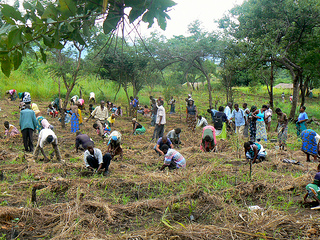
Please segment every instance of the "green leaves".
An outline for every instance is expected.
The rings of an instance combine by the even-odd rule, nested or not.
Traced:
[[[109,32],[117,27],[117,25],[121,18],[121,15],[117,15],[111,12],[110,12],[105,20],[103,24],[103,30],[105,34],[108,34]]]
[[[25,19],[22,17],[20,12],[18,11],[13,7],[9,5],[5,4],[1,4],[2,7],[1,12],[5,18],[10,19],[14,19],[12,20],[19,21],[19,20],[24,23],[25,23]]]
[[[8,42],[7,44],[8,48],[12,48],[14,46],[21,44],[22,38],[22,29],[20,28],[16,28],[18,29],[15,29],[9,32],[8,38]]]
[[[20,51],[16,50],[13,54],[13,58],[14,70],[17,70],[21,64],[22,62],[22,55]]]
[[[61,14],[62,12],[62,17],[65,19],[69,18],[67,17],[75,16],[77,8],[76,9],[76,4],[74,0],[59,0],[60,8]]]
[[[1,61],[1,69],[4,74],[8,77],[10,76],[11,68],[11,61],[9,57],[5,57],[7,58],[3,58]]]

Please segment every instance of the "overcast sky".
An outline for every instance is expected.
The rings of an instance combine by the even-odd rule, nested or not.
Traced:
[[[244,0],[173,0],[178,4],[172,8],[172,9],[169,13],[171,20],[168,20],[166,30],[162,31],[155,23],[151,29],[147,29],[146,25],[142,26],[140,30],[142,34],[146,36],[152,31],[156,30],[168,38],[172,37],[174,35],[187,35],[188,25],[198,19],[202,22],[202,26],[206,31],[211,31],[217,28],[217,25],[213,21],[220,19],[228,10],[232,8],[236,5],[242,4]]]

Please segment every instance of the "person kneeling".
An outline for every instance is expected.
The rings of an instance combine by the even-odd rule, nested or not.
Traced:
[[[165,154],[164,157],[164,163],[160,170],[162,170],[166,167],[167,167],[171,170],[179,168],[185,168],[186,166],[186,161],[184,157],[177,151],[171,148],[169,148],[169,146],[165,144],[165,145],[162,146],[161,151]]]
[[[171,141],[166,137],[168,136],[162,136],[164,137],[160,137],[157,142],[156,147],[155,145],[154,150],[160,155],[158,156],[165,155],[165,153],[161,150],[164,145],[166,145],[172,149],[173,147],[173,145]]]
[[[315,209],[319,209],[320,207],[320,165],[318,165],[318,173],[315,175],[313,183],[308,184],[306,187],[307,192],[305,196],[304,197],[304,202],[307,203],[307,198],[313,198],[315,201],[316,199],[317,207],[313,208]]]
[[[112,158],[113,158],[118,155],[120,156],[120,160],[124,159],[123,158],[123,151],[121,147],[121,133],[117,131],[113,131],[109,136],[108,147],[107,152],[111,154]]]
[[[267,154],[265,150],[261,144],[252,142],[253,141],[251,141],[244,143],[245,154],[247,159],[248,160],[252,160],[252,163],[256,163],[257,159],[261,161],[264,161],[266,157]]]
[[[94,148],[94,146],[91,142],[89,145],[88,143],[87,149],[84,153],[84,161],[86,168],[90,169],[91,170],[96,172],[94,173],[98,173],[100,170],[104,169],[104,171],[103,175],[106,176],[110,173],[108,171],[110,163],[112,159],[112,158],[111,154],[107,153],[106,154],[102,156],[102,153],[100,149],[96,148]]]
[[[41,130],[39,135],[37,145],[34,152],[34,157],[36,161],[40,150],[44,157],[44,161],[48,161],[49,160],[46,155],[43,148],[45,144],[49,144],[51,143],[54,149],[54,152],[51,156],[53,157],[53,154],[55,153],[56,156],[58,161],[61,161],[61,157],[58,146],[58,142],[57,137],[54,132],[50,129],[45,129]]]
[[[202,139],[200,147],[200,151],[201,150],[205,152],[208,152],[215,151],[217,143],[216,138],[215,132],[215,128],[214,127],[209,125],[203,128]]]

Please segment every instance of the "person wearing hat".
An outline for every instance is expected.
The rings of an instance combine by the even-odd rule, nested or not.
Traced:
[[[21,92],[23,93],[18,93],[19,100],[20,98],[22,102],[26,104],[31,104],[31,96],[29,92]]]
[[[37,121],[35,113],[30,108],[30,104],[25,104],[25,108],[24,109],[20,111],[20,115],[19,124],[21,131],[23,139],[24,147],[26,152],[33,152],[34,148],[32,141],[32,138],[34,130],[37,128]]]
[[[132,120],[133,130],[133,134],[136,135],[136,134],[140,135],[146,132],[146,129],[138,122],[137,122],[136,118],[133,118]]]
[[[91,170],[96,172],[97,174],[100,170],[104,169],[104,171],[103,175],[106,176],[109,174],[109,171],[108,171],[110,163],[111,163],[112,157],[110,153],[106,153],[105,155],[102,155],[101,149],[95,148],[93,143],[89,143],[87,147],[87,149],[84,153],[84,161],[86,168]]]
[[[46,155],[43,148],[44,148],[44,145],[48,144],[52,144],[52,145],[54,149],[54,153],[52,153],[52,158],[55,153],[56,156],[58,161],[61,161],[61,157],[58,146],[58,142],[57,137],[54,132],[50,129],[42,129],[40,132],[38,139],[38,141],[34,152],[34,156],[35,160],[37,160],[39,153],[40,150],[44,157],[44,161],[48,161],[49,160]]]
[[[17,91],[14,89],[10,89],[12,90],[8,90],[7,89],[6,94],[8,94],[11,101],[15,101],[18,96],[17,95]]]
[[[94,143],[90,137],[86,134],[81,134],[80,130],[79,132],[78,130],[76,133],[76,138],[75,145],[76,151],[77,153],[79,149],[82,150],[86,150],[89,143]]]
[[[304,202],[307,203],[307,198],[312,198],[317,201],[318,206],[313,209],[319,209],[320,207],[320,165],[319,163],[317,170],[318,171],[315,176],[314,179],[313,183],[308,184],[306,187],[307,192],[305,196],[304,197]]]
[[[123,158],[123,151],[121,147],[121,133],[117,131],[113,131],[109,136],[108,147],[107,152],[111,154],[111,155],[113,159],[116,155],[120,155],[120,160],[124,159]]]

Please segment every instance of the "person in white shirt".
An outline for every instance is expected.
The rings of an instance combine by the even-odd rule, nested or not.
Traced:
[[[44,157],[44,161],[48,161],[49,160],[46,155],[43,148],[44,148],[44,145],[48,144],[52,144],[53,148],[54,148],[54,152],[51,157],[53,157],[53,154],[55,154],[57,158],[58,161],[61,161],[61,157],[58,146],[58,142],[57,137],[54,132],[50,129],[42,129],[40,132],[38,139],[37,145],[34,152],[34,157],[36,161],[40,150]]]
[[[265,111],[266,125],[267,131],[270,132],[271,123],[273,111],[272,110],[270,107],[270,104],[267,104],[267,110]]]
[[[95,93],[94,92],[90,92],[89,103],[92,102],[96,103],[94,102],[96,102],[95,97]]]
[[[167,137],[172,142],[175,147],[179,148],[179,144],[181,144],[180,137],[181,129],[179,128],[175,128],[177,129],[174,129],[168,132]]]
[[[206,119],[200,115],[197,116],[198,119],[196,127],[202,127],[202,128],[208,125],[208,123]]]
[[[155,140],[153,139],[158,139],[163,136],[164,130],[164,126],[166,123],[166,115],[165,110],[163,106],[163,100],[158,100],[158,106],[157,104],[158,111],[157,109],[156,125],[154,130],[153,137],[151,141]]]
[[[105,106],[105,102],[101,100],[100,105],[101,106],[97,106],[93,111],[90,116],[86,121],[87,122],[90,118],[94,117],[96,120],[96,124],[98,125],[99,129],[99,134],[102,138],[104,134],[104,127],[107,119],[109,115],[108,114],[108,110]]]
[[[230,119],[232,116],[231,107],[232,109],[232,104],[230,101],[225,108],[224,112],[226,115],[228,120],[230,120]]]
[[[89,143],[87,147],[87,149],[84,153],[84,161],[86,168],[96,172],[97,174],[100,170],[104,169],[104,171],[103,175],[106,176],[109,174],[109,171],[108,171],[110,163],[112,159],[112,157],[110,153],[106,153],[106,154],[102,156],[102,153],[100,149],[94,147],[93,143]]]

